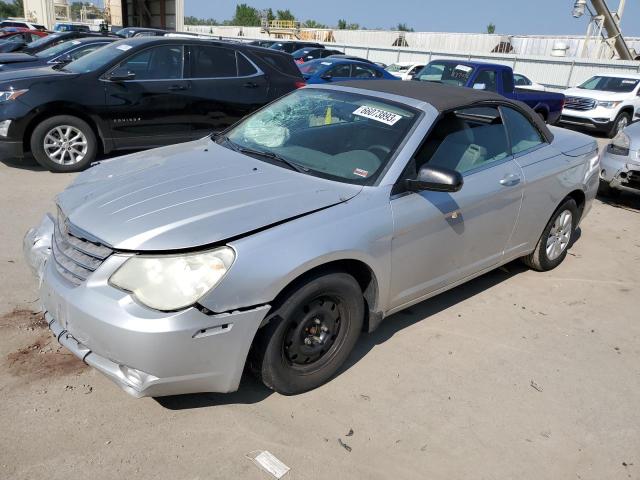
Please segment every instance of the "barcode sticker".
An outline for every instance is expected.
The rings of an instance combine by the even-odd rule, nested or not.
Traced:
[[[367,106],[361,106],[352,113],[356,115],[374,120],[384,123],[388,125],[393,125],[399,121],[403,116],[391,112],[376,108]]]

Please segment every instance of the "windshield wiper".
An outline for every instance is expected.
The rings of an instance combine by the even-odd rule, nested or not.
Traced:
[[[299,164],[291,161],[273,152],[258,150],[241,146],[234,142],[223,132],[220,132],[214,136],[216,140],[221,140],[227,143],[234,151],[250,155],[254,155],[263,157],[278,161],[301,173],[305,173],[310,171],[310,169]]]

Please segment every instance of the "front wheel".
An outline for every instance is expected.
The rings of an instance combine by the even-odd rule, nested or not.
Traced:
[[[249,356],[249,367],[266,386],[282,394],[289,395],[301,393],[320,386],[335,374],[351,352],[361,332],[365,312],[363,295],[358,282],[351,276],[345,273],[329,273],[310,277],[288,293],[286,297],[269,315],[269,323],[257,332]]]
[[[546,226],[538,242],[534,251],[523,259],[524,263],[534,270],[541,271],[548,271],[558,266],[565,258],[569,247],[573,238],[578,219],[578,209],[576,203],[573,199],[567,199],[556,210]]]
[[[72,172],[84,170],[95,160],[98,149],[96,136],[90,126],[84,121],[76,117],[67,115],[59,115],[44,120],[34,128],[30,142],[31,150],[37,162],[44,167],[53,172]]]

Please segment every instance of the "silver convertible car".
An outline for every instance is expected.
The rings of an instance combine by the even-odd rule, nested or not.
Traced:
[[[546,271],[561,264],[579,223],[589,210],[598,188],[599,162],[595,140],[581,134],[545,126],[530,108],[489,92],[416,82],[356,81],[300,89],[274,102],[220,134],[199,140],[108,160],[81,174],[57,199],[58,210],[25,236],[26,256],[41,280],[41,299],[51,331],[63,346],[134,396],[157,396],[195,392],[229,392],[237,389],[245,365],[270,388],[284,394],[301,393],[325,383],[341,368],[362,331],[372,331],[388,316],[520,257],[534,270]]]

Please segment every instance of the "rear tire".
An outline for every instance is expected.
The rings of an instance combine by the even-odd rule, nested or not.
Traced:
[[[358,282],[351,276],[345,273],[325,273],[310,277],[289,292],[279,305],[275,306],[269,316],[269,323],[258,331],[249,354],[249,368],[267,387],[285,395],[297,394],[316,388],[330,379],[340,368],[351,352],[361,332],[365,313],[364,299]]]
[[[578,209],[576,203],[573,199],[566,199],[555,211],[545,228],[533,252],[522,259],[525,264],[531,268],[538,271],[547,271],[557,267],[565,258],[573,238],[578,219]]]
[[[98,150],[97,139],[91,127],[84,121],[76,117],[68,115],[60,115],[45,119],[37,125],[32,134],[30,141],[31,150],[37,162],[42,166],[53,172],[74,172],[84,170],[95,160]]]

